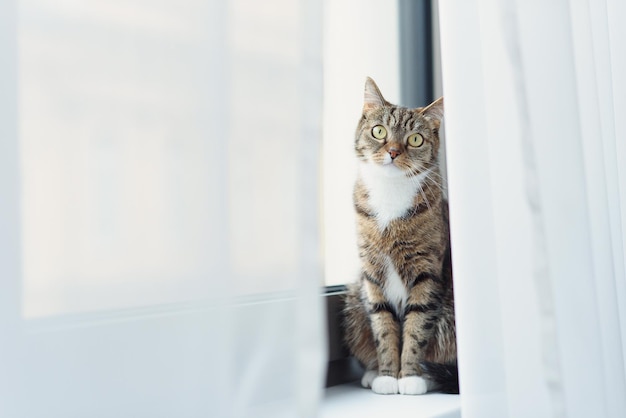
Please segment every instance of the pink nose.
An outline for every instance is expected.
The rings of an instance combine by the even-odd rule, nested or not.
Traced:
[[[392,148],[388,151],[393,161],[397,156],[401,154],[401,151],[397,149],[393,148]]]

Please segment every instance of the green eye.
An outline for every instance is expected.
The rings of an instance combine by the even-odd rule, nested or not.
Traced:
[[[376,125],[372,130],[372,135],[377,139],[383,139],[387,136],[387,132],[385,128],[381,125]]]
[[[408,137],[408,145],[414,147],[418,147],[422,146],[424,142],[424,138],[420,134],[416,133],[417,134],[413,134]]]

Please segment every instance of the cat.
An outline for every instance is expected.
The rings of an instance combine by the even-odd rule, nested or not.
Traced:
[[[361,269],[359,280],[348,287],[344,312],[345,342],[350,351],[366,368],[361,384],[380,394],[402,394],[417,395],[436,390],[449,393],[458,393],[458,375],[456,363],[456,339],[447,202],[443,194],[442,179],[438,169],[439,131],[443,114],[443,97],[423,108],[412,109],[394,105],[386,101],[373,80],[368,77],[365,86],[363,113],[356,130],[355,147],[359,170],[353,196],[357,220],[358,244]]]

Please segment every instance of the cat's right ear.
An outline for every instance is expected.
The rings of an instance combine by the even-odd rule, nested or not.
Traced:
[[[418,112],[429,118],[440,122],[444,115],[443,97],[439,98],[429,105],[423,108],[418,108]]]
[[[365,85],[363,113],[372,109],[382,107],[388,105],[374,81],[369,77],[367,77]]]

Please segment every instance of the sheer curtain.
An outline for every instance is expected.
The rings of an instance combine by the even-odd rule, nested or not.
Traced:
[[[625,4],[616,0],[524,1],[475,0],[462,2],[440,2],[440,18],[444,93],[446,98],[446,125],[449,185],[463,415],[469,417],[619,417],[626,416],[625,379],[626,296],[624,239],[626,235],[626,58]]]
[[[313,0],[245,0],[109,1],[8,0],[0,2],[0,341],[0,417],[272,417],[315,416],[324,377],[326,344],[322,318],[318,173],[321,130],[321,6]]]

